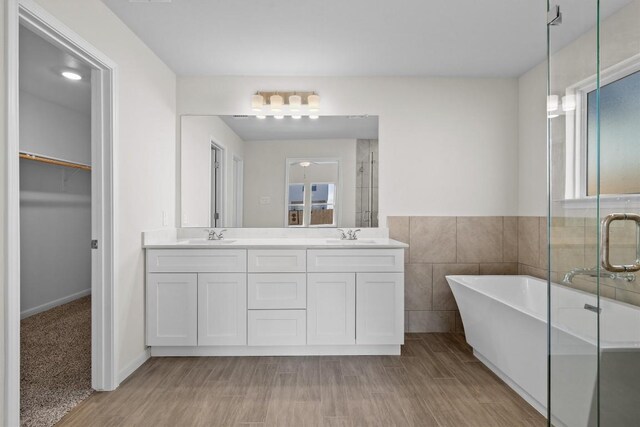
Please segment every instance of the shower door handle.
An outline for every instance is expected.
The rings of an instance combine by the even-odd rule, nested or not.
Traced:
[[[601,236],[602,247],[601,254],[601,266],[608,271],[613,272],[633,272],[640,271],[640,247],[638,242],[638,238],[636,238],[636,258],[634,263],[629,265],[619,265],[611,264],[610,259],[610,226],[613,221],[634,221],[636,224],[636,236],[640,236],[640,215],[629,213],[615,213],[607,215],[602,221]]]

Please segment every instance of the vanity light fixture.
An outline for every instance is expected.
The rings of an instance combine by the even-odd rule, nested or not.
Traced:
[[[282,96],[277,94],[275,94],[270,96],[270,102],[271,110],[274,112],[279,112],[281,111],[284,104],[284,100]]]
[[[69,71],[67,70],[62,72],[61,71],[61,75],[67,79],[75,81],[78,81],[82,79],[82,76],[78,73],[73,71]]]
[[[251,106],[253,111],[257,112],[261,112],[264,106],[264,98],[261,94],[257,93],[251,97]]]
[[[290,108],[291,112],[296,112],[300,110],[302,106],[302,99],[300,95],[295,94],[290,96],[289,97],[288,101]]]
[[[308,91],[257,91],[251,97],[251,109],[256,113],[256,117],[260,118],[271,117],[278,119],[288,116],[297,119],[307,116],[311,119],[316,119],[319,117],[320,105],[320,96],[314,92]]]
[[[314,93],[310,95],[309,95],[307,99],[307,101],[309,106],[309,110],[312,112],[318,112],[320,108],[320,96]]]

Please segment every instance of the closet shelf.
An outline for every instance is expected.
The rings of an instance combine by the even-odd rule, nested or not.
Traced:
[[[28,153],[20,152],[19,155],[20,158],[50,164],[67,167],[84,170],[87,171],[91,171],[91,166],[83,164],[71,162],[66,161],[47,157]]]

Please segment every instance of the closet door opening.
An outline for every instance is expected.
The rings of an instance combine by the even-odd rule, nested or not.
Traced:
[[[68,411],[92,393],[92,210],[92,67],[83,60],[54,45],[22,24],[19,29],[19,78],[20,216],[20,409],[21,425],[40,426],[54,425]]]

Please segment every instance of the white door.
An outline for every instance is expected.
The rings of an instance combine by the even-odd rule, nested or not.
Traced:
[[[404,273],[357,273],[356,298],[357,303],[356,310],[356,315],[357,344],[402,344],[404,340],[404,293],[403,288]]]
[[[355,344],[356,330],[355,326],[356,312],[356,298],[355,287],[356,277],[354,273],[310,273],[307,279],[307,344],[312,345],[340,345]]]
[[[198,345],[247,345],[247,288],[246,273],[212,273],[210,274],[198,274]]]
[[[148,274],[147,287],[147,346],[197,346],[197,275],[185,273],[181,274],[157,273]]]

